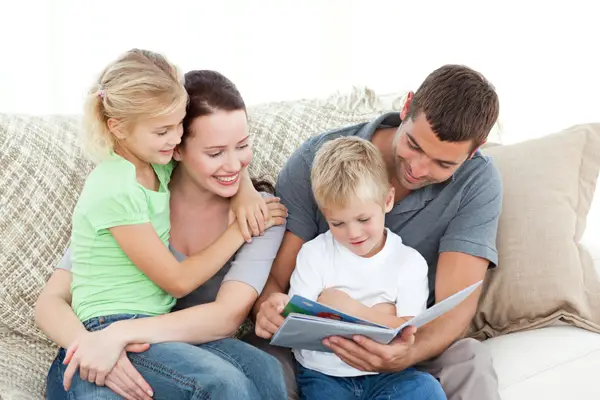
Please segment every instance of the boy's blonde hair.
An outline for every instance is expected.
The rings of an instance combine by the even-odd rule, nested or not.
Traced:
[[[84,146],[94,160],[99,161],[113,149],[115,144],[115,138],[108,128],[107,121],[111,118],[117,119],[126,129],[137,121],[169,114],[181,106],[186,104],[188,97],[183,84],[183,78],[176,67],[159,54],[146,50],[132,49],[107,66],[89,92],[86,99],[83,120],[84,125],[83,134]]]
[[[358,200],[363,202],[370,201],[380,203],[383,207],[390,188],[386,167],[380,152],[371,142],[357,137],[350,136],[333,139],[322,145],[316,154],[313,163],[311,173],[312,188],[315,199],[320,208],[345,207],[353,201]]]

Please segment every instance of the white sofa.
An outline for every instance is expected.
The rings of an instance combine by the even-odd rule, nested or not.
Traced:
[[[514,333],[490,339],[484,342],[491,349],[499,381],[501,400],[530,400],[535,399],[554,400],[577,399],[600,399],[600,384],[595,380],[600,369],[600,335],[595,333],[571,326],[552,326],[531,331]]]

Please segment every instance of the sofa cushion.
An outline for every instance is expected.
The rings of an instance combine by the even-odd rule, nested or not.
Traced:
[[[42,399],[45,386],[45,380],[50,364],[56,355],[56,348],[45,339],[39,339],[31,335],[23,335],[4,327],[0,327],[0,375],[0,399],[25,400]]]
[[[483,343],[491,350],[494,365],[499,379],[499,389],[502,400],[519,400],[542,399],[548,400],[579,399],[600,399],[600,385],[593,384],[600,362],[600,334],[595,333],[571,326],[552,326],[536,330],[516,333],[487,340]]]
[[[2,147],[0,154],[0,202],[2,210],[0,214],[0,311],[0,322],[16,332],[46,341],[45,336],[34,327],[33,306],[40,290],[60,258],[69,241],[71,215],[83,183],[92,166],[84,157],[77,143],[78,119],[66,117],[35,117],[20,115],[0,115],[0,143]]]
[[[260,104],[248,108],[249,129],[253,141],[254,157],[249,169],[251,176],[275,182],[277,176],[283,165],[295,149],[309,137],[330,130],[369,121],[379,116],[385,112],[401,109],[406,96],[402,93],[398,93],[382,96],[367,88],[357,88],[345,93],[337,93],[321,99],[303,99],[295,101],[276,102]]]
[[[579,242],[585,229],[587,216],[594,192],[600,167],[600,124],[587,124],[573,127],[562,132],[517,144],[484,149],[485,153],[492,156],[501,173],[504,191],[502,213],[500,218],[497,244],[499,253],[498,268],[489,271],[479,306],[471,328],[471,336],[482,339],[512,332],[546,326],[561,320],[582,328],[600,332],[600,282],[589,253]]]

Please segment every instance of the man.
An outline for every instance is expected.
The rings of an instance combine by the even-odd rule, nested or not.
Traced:
[[[428,307],[484,278],[488,268],[497,265],[496,237],[502,197],[501,178],[491,159],[482,155],[478,149],[486,140],[499,115],[499,101],[494,89],[481,74],[464,66],[446,65],[432,72],[414,94],[410,93],[401,112],[385,114],[371,122],[344,128],[312,137],[296,150],[282,170],[277,181],[277,194],[288,209],[287,230],[271,271],[267,284],[254,309],[257,336],[268,340],[283,321],[280,314],[288,299],[289,279],[294,269],[296,257],[302,245],[327,230],[327,224],[317,207],[311,192],[310,171],[315,152],[323,143],[336,137],[354,135],[371,141],[382,152],[395,193],[395,205],[386,217],[386,225],[408,245],[418,250],[427,261],[430,289]],[[324,343],[349,365],[364,371],[392,372],[415,366],[431,373],[439,379],[449,399],[499,400],[497,381],[490,355],[482,344],[472,339],[462,339],[476,310],[480,289],[455,309],[420,329],[416,336],[414,327],[405,329],[401,336],[386,346],[364,337],[357,337],[353,340],[336,337],[328,338]],[[281,354],[281,350],[268,349],[264,341],[260,345],[269,352]]]

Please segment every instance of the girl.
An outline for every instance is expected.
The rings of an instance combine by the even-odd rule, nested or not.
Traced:
[[[195,96],[191,77],[188,115],[184,121],[187,93],[179,82],[175,68],[160,56],[150,52],[132,50],[106,69],[89,100],[85,115],[92,144],[104,158],[87,179],[73,216],[72,250],[72,273],[58,269],[40,296],[36,311],[36,319],[41,328],[61,346],[69,348],[68,355],[63,349],[51,368],[48,379],[48,395],[52,397],[59,381],[77,397],[84,395],[101,398],[136,398],[143,387],[157,398],[196,398],[209,395],[216,398],[283,398],[285,394],[280,367],[274,359],[244,343],[231,339],[217,340],[231,335],[240,324],[264,284],[268,271],[248,271],[255,265],[264,269],[265,260],[251,254],[256,260],[229,267],[228,261],[244,242],[239,225],[230,223],[229,200],[248,176],[245,168],[251,158],[244,108],[233,111]],[[167,315],[178,298],[185,296],[203,284],[215,288],[209,281],[218,272],[224,282],[208,303]],[[134,365],[150,385],[131,385],[131,369],[123,348],[134,343],[160,343],[139,354],[129,354]],[[266,227],[283,224],[286,210],[276,202],[270,202]],[[281,239],[268,238],[270,251],[262,251],[269,267]],[[200,289],[180,303],[180,308],[203,303],[196,298]],[[173,155],[179,162],[169,186]],[[232,91],[236,87],[213,81],[213,85]],[[196,105],[204,105],[205,114],[194,112]],[[177,148],[185,128],[185,144]],[[137,351],[146,349],[147,345],[128,347]],[[169,253],[169,234],[171,222],[173,227]],[[171,216],[169,212],[169,187],[173,188],[170,200]],[[254,275],[265,276],[249,284]],[[250,246],[262,245],[257,237]],[[72,278],[72,298],[67,291]],[[224,264],[230,272],[223,278]],[[70,380],[78,367],[79,375]],[[242,272],[251,278],[239,278]],[[73,311],[65,306],[71,302]]]

